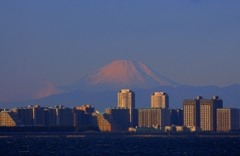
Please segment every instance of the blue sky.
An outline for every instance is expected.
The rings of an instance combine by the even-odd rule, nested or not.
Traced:
[[[7,94],[26,96],[40,87],[46,81],[50,81],[54,86],[67,85],[96,70],[116,60],[138,60],[152,69],[165,76],[181,84],[198,86],[215,85],[221,87],[227,86],[236,83],[240,84],[240,73],[238,68],[240,67],[240,28],[240,1],[235,0],[225,1],[190,0],[182,1],[177,0],[165,1],[129,1],[125,0],[117,1],[63,1],[31,0],[25,1],[12,0],[8,1],[0,1],[0,50],[1,54],[0,61],[0,97]]]

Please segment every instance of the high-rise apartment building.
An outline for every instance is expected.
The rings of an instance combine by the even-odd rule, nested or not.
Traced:
[[[90,119],[91,121],[92,119],[88,116],[92,116],[88,114],[85,114],[84,110],[79,110],[74,108],[73,107],[72,112],[74,116],[74,126],[90,125],[91,123]]]
[[[217,111],[217,131],[223,131],[227,132],[230,131],[239,130],[239,109],[233,108],[218,108]]]
[[[153,126],[153,127],[157,126],[161,127],[170,126],[171,122],[170,112],[169,109],[151,108],[147,108],[149,109],[138,109],[138,126],[141,127],[148,127]]]
[[[40,105],[36,105],[36,106],[32,108],[33,112],[33,125],[45,125],[45,117],[44,108],[39,106]]]
[[[222,108],[223,104],[223,102],[218,96],[214,96],[213,99],[204,99],[200,96],[199,95],[197,99],[189,100],[183,100],[184,118],[184,126],[189,126],[199,128],[203,131],[216,131],[216,112],[217,108]]]
[[[171,121],[171,125],[182,126],[183,126],[183,109],[170,109]]]
[[[134,127],[138,125],[138,116],[137,112],[138,113],[137,109],[132,109],[120,107],[110,107],[112,108],[107,108],[105,111],[105,113],[109,114],[111,119],[113,120],[120,126],[121,130],[126,130],[130,127]]]
[[[45,115],[44,108],[39,106],[39,105],[34,106],[34,107],[29,105],[28,107],[16,107],[11,110],[15,113],[16,113],[16,114],[21,121],[22,121],[22,125],[28,126],[37,125],[45,125]]]
[[[74,115],[71,108],[65,108],[65,107],[61,105],[58,107],[56,107],[56,120],[57,126],[74,126]]]
[[[216,131],[216,123],[217,115],[217,108],[222,108],[223,106],[223,102],[218,96],[214,96],[213,99],[201,99],[200,102],[200,129],[203,131]]]
[[[169,97],[167,93],[163,92],[156,92],[152,94],[151,97],[151,107],[154,108],[169,108]]]
[[[131,109],[135,109],[135,93],[129,89],[122,89],[118,94],[118,107],[123,107]]]
[[[199,118],[200,110],[200,99],[202,99],[202,97],[200,96],[198,96],[197,99],[191,99],[183,100],[183,125],[189,127],[198,127],[199,129],[200,125],[200,116]]]
[[[57,116],[56,115],[57,111],[55,110],[58,108],[54,108],[50,107],[51,108],[46,108],[44,109],[45,117],[45,125],[48,126],[56,126],[57,124]]]
[[[22,125],[27,126],[33,126],[34,124],[33,113],[33,109],[34,107],[29,105],[28,107],[16,107],[11,110],[15,113],[16,113],[16,114],[21,121],[22,121]]]
[[[80,120],[80,117],[79,120],[80,122],[81,121],[81,126],[82,125],[90,125],[92,123],[92,119],[90,118],[92,118],[92,114],[94,111],[94,107],[93,107],[90,105],[83,105],[80,107],[76,107],[76,110],[80,110],[84,111],[85,114],[84,115],[80,115],[81,117],[82,119]],[[76,115],[79,116],[79,115],[77,115],[76,113],[75,117]]]

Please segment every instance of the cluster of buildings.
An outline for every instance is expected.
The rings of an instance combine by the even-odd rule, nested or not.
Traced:
[[[155,92],[151,97],[151,108],[141,109],[135,109],[135,94],[132,90],[126,89],[122,89],[118,94],[118,107],[113,107],[105,109],[105,113],[93,114],[93,119],[95,116],[95,123],[92,124],[98,124],[100,131],[124,131],[133,130],[138,131],[145,130],[143,131],[161,130],[165,130],[165,126],[169,126],[174,123],[177,127],[183,125],[183,109],[169,109],[169,97],[167,93],[161,92]]]
[[[34,106],[22,107],[17,107],[7,111],[8,110],[2,110],[0,113],[0,126],[74,126],[91,125],[92,115],[94,111],[94,107],[92,107],[89,105],[84,105],[80,107],[66,108],[62,105],[53,107],[41,107],[38,105]]]
[[[37,106],[33,107],[31,106],[24,108],[14,108],[8,111],[4,110],[0,112],[0,126],[21,126],[19,125],[28,126],[36,125],[53,126],[72,126],[93,125],[97,125],[101,131],[112,131],[110,132],[119,131],[232,131],[239,130],[239,109],[233,108],[223,108],[223,101],[217,96],[215,96],[211,99],[204,99],[200,96],[195,99],[183,100],[183,109],[169,109],[169,97],[167,93],[163,92],[156,92],[151,95],[151,107],[143,109],[135,109],[135,94],[132,90],[126,89],[122,89],[118,94],[118,107],[113,107],[105,109],[105,113],[98,113],[94,112],[94,108],[89,105],[84,105],[80,107],[66,108],[62,106],[48,107],[48,108]]]
[[[184,113],[183,117],[184,121],[184,126],[198,130],[205,131],[234,131],[239,129],[239,109],[233,108],[223,108],[223,101],[217,96],[215,96],[211,99],[204,99],[200,96],[198,96],[197,99],[183,100],[183,107]]]

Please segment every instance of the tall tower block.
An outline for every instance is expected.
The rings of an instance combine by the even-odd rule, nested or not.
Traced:
[[[197,99],[189,100],[183,100],[184,121],[184,126],[191,126],[198,127],[203,131],[216,131],[217,110],[218,108],[222,108],[223,106],[223,102],[218,96],[214,96],[213,99],[204,99],[200,96],[199,95]]]
[[[202,96],[198,96],[197,99],[194,99],[190,100],[192,99],[183,100],[183,125],[189,127],[187,126],[194,127],[198,127],[199,129],[200,125],[200,116],[199,118],[200,112],[200,101],[202,98]]]
[[[131,109],[135,109],[135,93],[129,89],[122,89],[118,94],[118,107],[123,107]]]
[[[201,99],[200,102],[200,127],[202,131],[216,131],[217,123],[217,109],[223,107],[223,100],[218,97],[219,96],[214,96],[213,99]]]
[[[155,94],[154,92],[152,96],[151,94],[151,108],[161,108],[159,107],[164,108],[169,108],[169,97],[167,93],[163,92],[155,92]]]
[[[217,111],[217,131],[223,131],[227,132],[231,131],[235,131],[239,130],[239,109],[233,108],[218,108]]]

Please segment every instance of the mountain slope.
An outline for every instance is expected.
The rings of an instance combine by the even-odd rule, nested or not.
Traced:
[[[136,61],[118,60],[119,61],[115,61],[108,65],[84,77],[78,81],[68,86],[63,86],[59,87],[67,91],[72,91],[80,89],[90,91],[116,90],[118,90],[124,88],[139,88],[146,89],[163,86],[170,86],[175,87],[179,86],[179,84],[163,76],[152,70],[140,62]]]

